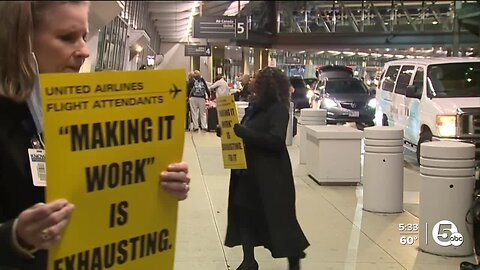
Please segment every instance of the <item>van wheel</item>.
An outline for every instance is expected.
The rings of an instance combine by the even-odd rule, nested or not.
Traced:
[[[382,122],[382,126],[388,126],[389,124],[388,123],[388,119],[386,115],[384,114],[383,113]]]
[[[418,164],[420,165],[421,150],[421,145],[422,143],[432,141],[432,135],[431,131],[427,130],[426,130],[422,132],[421,131],[419,140],[417,144],[417,152],[416,150],[417,160]]]

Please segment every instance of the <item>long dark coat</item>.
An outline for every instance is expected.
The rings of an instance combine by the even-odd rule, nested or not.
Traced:
[[[302,257],[303,251],[309,244],[296,218],[294,182],[290,159],[285,143],[288,120],[288,109],[284,104],[276,103],[264,108],[259,109],[245,125],[236,133],[243,138],[248,169],[245,173],[241,174],[232,171],[230,181],[229,193],[228,222],[225,245],[231,247],[241,244],[241,214],[236,202],[240,196],[240,201],[255,202],[251,216],[255,222],[255,246],[264,246],[271,251],[273,258],[290,257]]]
[[[5,98],[0,97],[0,225],[0,258],[0,269],[5,269],[2,267],[13,267],[13,269],[30,270],[45,270],[47,267],[47,252],[43,250],[36,253],[34,259],[27,258],[23,257],[13,249],[12,242],[12,227],[14,219],[24,210],[33,205],[39,202],[44,202],[44,187],[34,187],[30,171],[27,149],[32,147],[31,142],[36,132],[26,103],[17,104]]]

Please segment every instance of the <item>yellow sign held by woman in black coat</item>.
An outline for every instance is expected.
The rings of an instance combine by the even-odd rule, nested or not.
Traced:
[[[46,201],[63,198],[75,205],[75,209],[59,244],[50,250],[48,268],[52,270],[69,269],[152,269],[173,270],[178,200],[168,194],[159,186],[160,174],[170,163],[181,161],[183,151],[185,114],[185,70],[158,70],[151,71],[110,72],[71,74],[51,74],[41,75],[41,87],[45,132],[47,175]]]
[[[221,137],[223,161],[224,161],[224,169],[247,169],[243,140],[236,135],[233,129],[234,125],[239,123],[236,105],[233,95],[219,97],[217,99],[217,111],[220,127],[222,131]]]

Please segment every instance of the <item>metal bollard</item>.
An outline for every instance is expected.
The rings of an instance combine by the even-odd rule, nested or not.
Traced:
[[[305,108],[300,110],[300,118],[298,128],[299,143],[300,153],[300,158],[299,160],[300,164],[306,164],[307,158],[307,151],[311,151],[313,149],[308,149],[306,145],[307,145],[306,140],[306,133],[304,129],[305,126],[309,126],[326,125],[327,110],[321,109],[315,109]]]
[[[436,141],[422,144],[421,149],[420,171],[421,175],[419,231],[420,240],[419,247],[422,251],[443,256],[467,256],[473,254],[473,226],[466,223],[466,215],[472,204],[474,188],[475,160],[475,146],[471,144],[458,142]]]
[[[364,129],[365,147],[364,169],[362,182],[363,184],[363,209],[367,211],[381,213],[399,213],[403,212],[403,200],[404,182],[403,167],[404,163],[403,148],[403,129],[399,128],[378,126],[379,127],[369,127]]]

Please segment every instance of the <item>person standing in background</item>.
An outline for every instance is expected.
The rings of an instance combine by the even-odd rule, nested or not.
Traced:
[[[249,88],[250,80],[250,75],[248,74],[244,74],[241,81],[242,87],[240,94],[240,99],[243,101],[248,101],[248,97],[250,96],[251,92]]]
[[[43,115],[40,94],[39,73],[78,73],[85,59],[89,57],[89,51],[86,45],[89,5],[89,1],[0,1],[0,189],[0,269],[19,270],[47,270],[48,251],[51,247],[61,241],[62,233],[66,227],[75,207],[65,199],[60,199],[50,202],[45,202],[45,188],[33,184],[28,152],[28,148],[43,148]],[[159,184],[165,191],[179,200],[186,199],[189,188],[188,165],[184,163],[175,163],[169,165],[164,172],[159,173]]]
[[[216,97],[225,96],[231,95],[230,94],[230,88],[228,87],[228,83],[225,81],[223,76],[222,75],[218,75],[217,74],[215,83],[210,86],[209,89],[211,90],[215,90]]]
[[[206,100],[209,96],[208,87],[205,81],[201,76],[200,71],[196,70],[193,73],[193,80],[190,81],[188,86],[189,92],[189,96],[190,110],[192,118],[193,126],[193,131],[198,131],[200,127],[203,131],[207,130]],[[200,124],[199,121],[199,116],[200,118]]]

